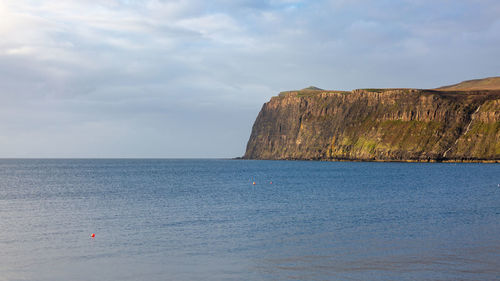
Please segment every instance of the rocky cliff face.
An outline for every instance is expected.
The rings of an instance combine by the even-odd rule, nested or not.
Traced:
[[[316,160],[360,160],[383,161],[500,161],[500,90],[450,91],[407,89],[366,89],[349,92],[335,91],[325,91],[315,88],[298,91],[285,92],[265,103],[256,120],[243,159],[293,159]]]

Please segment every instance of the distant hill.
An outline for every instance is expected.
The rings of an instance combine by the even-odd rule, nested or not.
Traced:
[[[500,88],[500,77],[489,77],[491,78],[477,79],[464,81],[460,83],[452,85],[440,87],[436,89],[441,90],[499,90]]]
[[[310,86],[308,87],[301,90],[302,91],[325,91],[322,89],[314,86]]]

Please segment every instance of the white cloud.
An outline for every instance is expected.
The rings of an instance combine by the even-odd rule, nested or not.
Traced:
[[[0,1],[0,98],[0,117],[5,121],[0,123],[0,156],[130,156],[237,156],[242,154],[253,121],[262,103],[278,91],[315,85],[325,88],[347,89],[373,86],[430,87],[472,77],[498,75],[499,64],[490,58],[499,56],[500,22],[497,17],[500,5],[494,0],[429,1],[370,1],[228,0],[182,0],[174,1],[146,0],[142,1],[94,0],[40,1]],[[479,16],[470,17],[470,11]]]

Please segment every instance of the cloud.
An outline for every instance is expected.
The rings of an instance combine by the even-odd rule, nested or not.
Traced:
[[[5,121],[0,124],[0,156],[129,157],[228,157],[242,155],[253,122],[263,102],[280,91],[314,85],[324,88],[349,89],[363,87],[434,87],[476,77],[498,75],[499,63],[492,59],[500,55],[497,47],[500,42],[500,4],[494,0],[416,1],[319,0],[315,1],[283,0],[214,0],[140,1],[98,0],[38,1],[0,1],[0,98],[0,117]]]

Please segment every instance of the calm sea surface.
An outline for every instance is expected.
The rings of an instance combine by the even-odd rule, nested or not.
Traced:
[[[304,280],[500,280],[500,186],[500,164],[451,164],[247,161],[233,160],[0,160],[0,280]]]

